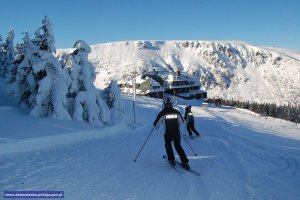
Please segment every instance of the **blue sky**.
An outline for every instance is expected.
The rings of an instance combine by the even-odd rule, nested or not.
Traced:
[[[21,41],[21,33],[27,29],[32,35],[41,25],[42,18],[47,15],[52,21],[56,41],[55,45],[58,49],[72,47],[75,41],[81,39],[91,44],[131,40],[234,40],[245,41],[260,46],[278,47],[292,49],[300,51],[300,1],[296,0],[82,0],[78,1],[60,0],[43,1],[39,0],[11,0],[7,1],[0,1],[0,33],[4,39],[11,27],[15,30],[16,36],[15,42]]]

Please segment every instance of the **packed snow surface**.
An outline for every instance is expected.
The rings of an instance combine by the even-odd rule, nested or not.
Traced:
[[[227,107],[204,106],[200,100],[189,101],[177,99],[177,107],[183,113],[185,105],[192,105],[192,110],[196,123],[196,127],[203,137],[187,140],[197,154],[195,157],[183,137],[181,142],[190,160],[191,167],[200,173],[198,177],[188,172],[179,174],[168,165],[161,155],[165,155],[163,136],[163,127],[154,130],[136,162],[132,162],[152,129],[154,120],[161,108],[162,101],[144,97],[138,97],[136,103],[136,124],[133,123],[132,96],[124,96],[125,113],[118,123],[113,122],[108,126],[91,125],[81,122],[56,120],[51,118],[37,118],[25,114],[17,108],[15,102],[4,96],[1,91],[0,98],[0,196],[5,191],[17,190],[22,191],[64,191],[65,199],[76,200],[88,199],[145,200],[162,199],[166,200],[199,199],[228,199],[232,200],[249,199],[287,199],[294,200],[299,199],[300,193],[300,130],[299,125],[281,120],[260,116],[249,111]],[[181,134],[186,135],[185,127],[181,127]]]

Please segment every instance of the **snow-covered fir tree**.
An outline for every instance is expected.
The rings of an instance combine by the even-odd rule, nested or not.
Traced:
[[[2,52],[2,56],[0,62],[0,77],[9,80],[11,79],[10,71],[12,67],[14,64],[15,51],[14,50],[14,38],[15,34],[13,29],[11,29],[8,33],[8,35],[5,41],[6,42],[3,42],[1,46]]]
[[[90,46],[85,42],[80,40],[75,43],[74,50],[71,55],[66,55],[59,60],[55,56],[54,36],[52,29],[52,24],[47,16],[42,20],[42,25],[35,33],[35,38],[31,40],[30,35],[27,31],[24,33],[23,43],[17,44],[15,52],[13,44],[14,34],[13,30],[10,31],[6,40],[3,44],[0,39],[1,52],[0,50],[0,75],[10,83],[9,89],[14,96],[19,98],[20,106],[29,109],[31,114],[35,116],[51,116],[58,119],[73,119],[81,121],[93,122],[105,124],[109,122],[110,116],[110,110],[103,100],[99,90],[93,85],[96,77],[95,68],[88,60],[88,55],[91,51]]]
[[[109,109],[105,103],[102,99],[100,95],[100,91],[94,86],[94,82],[96,77],[95,68],[92,63],[88,61],[88,55],[91,51],[90,47],[85,41],[79,40],[74,44],[74,49],[66,62],[66,66],[69,70],[70,75],[72,79],[71,85],[69,89],[69,95],[72,100],[73,107],[71,112],[74,119],[80,121],[84,121],[96,123],[100,121],[105,124],[109,122],[110,113]]]
[[[34,99],[32,106],[31,114],[35,116],[51,116],[58,119],[69,119],[71,118],[68,111],[67,99],[68,89],[70,82],[69,76],[62,66],[58,60],[54,55],[55,50],[54,43],[54,37],[52,29],[52,24],[47,16],[42,22],[42,26],[35,34],[35,39],[33,40],[33,44],[36,45],[36,51],[34,54],[34,62],[32,66],[34,77],[37,82],[37,93]]]
[[[0,74],[1,72],[3,67],[2,64],[3,55],[2,44],[2,40],[3,42],[2,37],[0,33]],[[1,74],[0,77],[1,79]]]
[[[55,41],[55,38],[53,33],[52,26],[53,26],[50,20],[46,15],[45,17],[42,21],[42,25],[39,30],[40,30],[44,33],[40,35],[39,38],[37,38],[36,42],[38,42],[38,47],[39,45],[40,49],[46,51],[50,53],[56,52],[56,49],[54,45]]]
[[[20,106],[22,107],[31,109],[33,106],[37,92],[36,88],[37,84],[37,80],[35,79],[35,75],[33,71],[33,65],[35,64],[36,58],[33,56],[37,49],[30,38],[30,34],[26,31],[24,34],[23,43],[19,45],[18,44],[15,62],[17,65],[15,79],[12,83],[11,87],[11,94],[18,98]]]
[[[8,89],[8,93],[12,96],[19,98],[19,92],[20,94],[19,87],[20,85],[18,84],[16,79],[18,74],[17,69],[19,65],[22,61],[24,59],[23,52],[23,45],[21,44],[17,44],[15,50],[15,57],[14,62],[10,70],[10,74],[9,72],[10,77],[7,77],[7,83],[9,83]]]
[[[121,98],[121,91],[117,84],[117,81],[115,80],[111,80],[111,81],[108,86],[108,87],[103,90],[103,96],[109,108],[110,108],[112,117],[120,118],[121,117],[124,110],[124,109]]]

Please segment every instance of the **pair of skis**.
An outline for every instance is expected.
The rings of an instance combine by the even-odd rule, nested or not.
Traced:
[[[182,167],[180,162],[176,160],[175,161],[176,165],[175,166],[171,164],[170,164],[173,169],[178,173],[183,173],[184,171],[185,170],[189,172],[190,172],[196,176],[200,176],[200,173],[199,173],[192,169],[189,169]],[[163,158],[168,162],[169,162],[166,155],[163,155]],[[179,166],[181,167],[178,167]]]

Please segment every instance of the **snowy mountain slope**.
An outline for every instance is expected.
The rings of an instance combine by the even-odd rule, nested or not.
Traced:
[[[127,79],[131,77],[135,74],[140,74],[144,71],[154,69],[172,71],[183,70],[198,77],[202,84],[202,89],[207,90],[209,97],[222,97],[227,99],[246,100],[256,102],[267,102],[281,104],[287,104],[300,105],[300,53],[292,52],[288,50],[257,47],[244,42],[230,41],[227,42],[223,41],[128,41],[126,42],[121,42],[101,44],[92,46],[92,52],[89,56],[90,61],[95,65],[99,73],[97,77],[96,83],[100,88],[104,81],[114,78],[118,80]]]
[[[190,165],[202,174],[199,178],[189,173],[178,174],[160,157],[165,154],[162,127],[154,131],[135,164],[133,160],[152,128],[152,124],[161,106],[161,101],[145,97],[137,97],[137,125],[132,124],[132,97],[124,96],[125,114],[123,122],[106,127],[90,126],[80,122],[55,120],[48,118],[34,118],[19,112],[7,101],[0,96],[0,125],[0,155],[0,197],[5,190],[40,191],[54,190],[63,191],[67,200],[95,199],[114,199],[118,200],[129,199],[143,199],[147,200],[158,199],[170,200],[183,199],[239,199],[287,199],[296,200],[300,195],[298,187],[300,183],[300,142],[299,127],[289,122],[271,118],[263,118],[246,110],[210,106],[206,109],[200,106],[202,101],[188,101],[178,99],[178,107],[182,113],[185,105],[190,104],[195,117],[197,129],[203,134],[201,138],[188,141],[197,153],[197,158],[193,154],[186,143],[182,138],[182,145],[190,159]],[[184,126],[181,133],[185,134]]]

